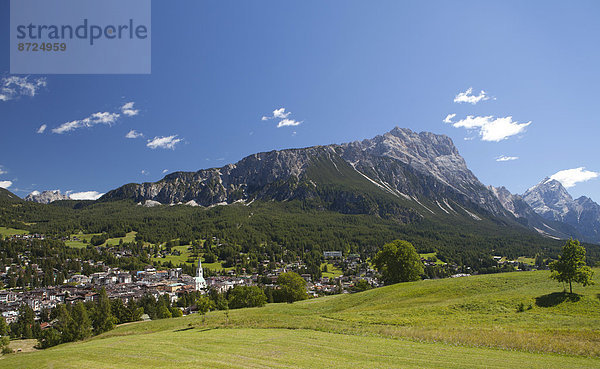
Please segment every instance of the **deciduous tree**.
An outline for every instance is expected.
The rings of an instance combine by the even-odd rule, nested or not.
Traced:
[[[572,295],[572,284],[573,282],[582,284],[583,287],[593,284],[593,270],[585,263],[586,252],[585,247],[581,245],[579,241],[571,239],[564,245],[560,254],[558,260],[552,262],[549,266],[551,271],[551,278],[561,282],[569,284],[569,290]]]
[[[383,281],[387,284],[392,284],[402,282],[414,281],[419,280],[424,272],[423,264],[419,255],[416,251],[413,245],[409,242],[401,240],[395,240],[395,241],[385,244],[373,259],[373,264],[381,274]]]
[[[261,307],[265,305],[268,299],[262,289],[257,286],[236,286],[230,291],[228,301],[229,299],[228,308],[235,309],[249,307]]]
[[[286,272],[288,273],[283,273],[278,276],[277,283],[279,289],[274,291],[274,297],[277,302],[285,302],[292,303],[296,301],[308,299],[306,288],[306,281],[298,274],[294,272]]]

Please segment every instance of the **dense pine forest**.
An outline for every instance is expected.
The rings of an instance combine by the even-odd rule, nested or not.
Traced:
[[[147,208],[126,200],[113,202],[59,201],[46,205],[4,198],[0,204],[0,225],[61,238],[80,232],[102,234],[106,237],[123,237],[127,232],[136,231],[136,242],[156,244],[178,239],[184,245],[196,240],[217,239],[235,252],[265,254],[286,250],[300,256],[322,255],[322,251],[333,250],[359,254],[366,258],[371,257],[385,243],[395,239],[404,239],[412,242],[420,253],[436,252],[439,260],[460,265],[468,265],[476,270],[490,266],[493,254],[515,259],[520,256],[534,257],[538,255],[555,258],[562,245],[562,241],[542,237],[526,229],[491,218],[478,221],[427,218],[404,223],[395,219],[366,214],[344,214],[326,209],[301,201],[277,202],[255,202],[247,206],[240,204],[207,208],[178,205]],[[588,245],[588,261],[592,264],[600,259],[600,246]],[[145,261],[145,256],[138,250],[136,264]]]

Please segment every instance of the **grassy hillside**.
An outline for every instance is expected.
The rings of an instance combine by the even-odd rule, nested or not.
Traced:
[[[400,284],[352,295],[333,296],[291,304],[270,304],[263,308],[231,310],[228,318],[224,312],[208,313],[205,323],[199,315],[126,325],[88,341],[64,345],[33,353],[9,355],[0,360],[0,366],[16,368],[25,367],[199,367],[416,367],[522,367],[533,368],[600,367],[600,286],[577,288],[578,298],[566,299],[560,285],[548,279],[547,271],[490,275]],[[517,311],[522,302],[525,311]]]
[[[101,235],[100,233],[92,234],[85,234],[81,232],[77,234],[70,235],[69,240],[65,241],[65,245],[70,247],[79,248],[84,248],[88,246],[92,237],[97,235]],[[134,242],[137,232],[134,231],[126,233],[125,237],[114,238],[110,238],[104,243],[98,246],[102,247],[119,245],[120,242]],[[83,242],[85,239],[87,243]],[[74,240],[76,238],[79,240]]]
[[[115,337],[50,349],[42,356],[37,353],[16,355],[0,361],[0,365],[12,368],[54,367],[67,368],[283,368],[342,368],[357,367],[380,368],[521,368],[597,368],[599,363],[596,359],[536,354],[480,348],[457,347],[436,343],[423,343],[412,341],[336,334],[303,330],[271,329],[228,329],[206,330],[193,329],[180,331],[175,330],[141,335],[134,340]]]
[[[0,237],[3,237],[17,235],[26,234],[29,232],[28,231],[17,229],[10,228],[4,227],[0,227]]]

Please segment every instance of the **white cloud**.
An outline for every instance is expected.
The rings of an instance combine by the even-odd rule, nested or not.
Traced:
[[[29,76],[24,77],[12,76],[8,77],[4,77],[0,82],[0,101],[8,101],[23,96],[28,96],[32,97],[35,96],[39,89],[47,85],[46,78],[29,79]]]
[[[456,103],[469,103],[474,105],[475,104],[481,101],[485,101],[490,99],[490,98],[486,93],[485,91],[481,90],[482,91],[478,95],[474,95],[472,94],[473,90],[472,86],[465,91],[466,92],[461,92],[457,95],[455,96],[454,101]]]
[[[8,189],[11,185],[12,187],[13,182],[9,181],[0,181],[0,188]]]
[[[149,173],[149,172],[143,169],[142,171],[141,169],[141,174],[144,175],[148,175]]]
[[[3,166],[0,165],[0,175],[8,173],[4,170]]]
[[[278,123],[277,128],[279,128],[289,126],[297,126],[301,124],[302,122],[291,119],[283,119]]]
[[[125,137],[129,139],[135,139],[141,137],[143,137],[143,134],[134,130],[130,130],[126,135]]]
[[[84,192],[68,193],[70,199],[75,200],[96,200],[100,198],[100,197],[104,195],[104,193],[100,193],[96,191],[86,191]]]
[[[448,114],[444,120],[442,121],[445,123],[452,123],[452,119],[457,115],[455,114]]]
[[[161,172],[164,174],[168,172],[168,169],[165,169]]]
[[[40,134],[44,133],[47,127],[47,125],[45,124],[43,124],[38,128],[37,133]]]
[[[523,132],[532,122],[520,123],[512,120],[512,116],[500,118],[495,118],[492,116],[466,116],[468,117],[451,124],[456,128],[464,128],[468,130],[477,130],[482,140],[487,141],[498,142]]]
[[[285,112],[285,108],[281,108],[273,111],[273,116],[274,118],[283,119],[287,118],[291,113],[292,112]]]
[[[138,109],[134,109],[134,102],[128,102],[121,107],[121,112],[127,116],[135,116],[139,114],[139,110]]]
[[[267,121],[272,119],[276,119],[280,120],[278,123],[277,128],[289,126],[296,126],[300,125],[303,121],[297,121],[293,119],[288,118],[292,113],[288,111],[282,107],[283,108],[276,109],[272,112],[272,116],[264,116],[260,119],[263,121]]]
[[[290,111],[286,112],[286,110],[283,106],[282,108],[276,109],[272,112],[272,116],[263,116],[260,120],[265,121],[272,119],[284,119],[288,117],[291,113]]]
[[[551,176],[550,178],[558,181],[562,183],[565,188],[569,188],[574,187],[578,183],[587,181],[599,177],[600,173],[586,170],[583,166],[578,168],[563,170],[558,172]]]
[[[177,135],[173,135],[171,136],[155,137],[147,142],[146,146],[152,149],[160,148],[167,149],[174,149],[176,145],[182,141],[182,139],[177,138]]]
[[[52,133],[61,134],[80,128],[89,127],[99,124],[104,124],[111,125],[116,122],[121,115],[117,113],[103,112],[99,112],[93,114],[90,116],[83,119],[64,123],[56,128],[52,129]]]
[[[114,112],[97,112],[85,118],[64,123],[52,130],[53,133],[62,134],[80,128],[88,128],[100,124],[105,124],[110,126],[116,122],[120,118],[122,114],[129,117],[137,115],[140,111],[134,108],[134,102],[129,102],[120,107],[120,113]],[[40,127],[41,133],[45,130],[46,125],[45,124]],[[131,139],[136,137],[127,137]]]
[[[499,162],[504,162],[518,160],[519,158],[520,157],[512,156],[507,156],[503,155],[501,156],[496,158],[496,161]]]

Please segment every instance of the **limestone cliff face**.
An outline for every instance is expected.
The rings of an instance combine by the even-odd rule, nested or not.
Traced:
[[[446,186],[494,215],[506,215],[506,211],[495,196],[482,184],[468,168],[465,161],[460,155],[452,140],[448,137],[427,132],[417,133],[407,129],[396,128],[386,134],[367,140],[341,145],[344,149],[343,157],[361,170],[368,172],[373,171],[376,176],[390,179],[392,185],[407,192],[413,192],[428,193],[430,197]],[[389,166],[393,165],[396,161],[404,164],[412,169],[416,175],[433,177],[437,183],[431,181],[430,186],[418,188],[408,188],[408,182],[406,176],[390,176],[391,172]],[[394,160],[380,160],[384,158]]]
[[[600,206],[589,198],[584,196],[577,199],[573,198],[559,181],[546,178],[542,182],[531,188],[523,195],[523,199],[527,202],[536,213],[547,219],[565,223],[572,226],[581,234],[583,239],[589,242],[600,243]]]
[[[375,192],[383,190],[408,201],[419,201],[425,198],[441,204],[437,211],[445,214],[452,211],[442,204],[450,198],[464,206],[475,206],[484,212],[503,217],[508,214],[496,197],[472,173],[449,137],[430,133],[416,133],[407,129],[396,128],[385,134],[371,139],[339,145],[332,145],[258,153],[247,157],[234,164],[193,172],[177,172],[168,175],[156,183],[129,184],[107,193],[101,200],[130,199],[140,202],[151,200],[166,204],[188,203],[193,200],[197,205],[205,206],[257,199],[279,201],[322,197],[320,178],[327,177],[337,178],[340,186],[347,184],[353,175],[365,182]],[[339,210],[344,211],[341,199],[332,199],[337,202]],[[344,197],[349,199],[354,197],[345,192]]]
[[[68,200],[69,196],[60,192],[61,191],[55,190],[57,191],[45,191],[41,192],[35,191],[27,195],[23,200],[30,201],[39,203],[48,204],[55,201],[62,200]]]
[[[428,216],[456,217],[461,216],[477,220],[486,217],[505,224],[517,222],[548,237],[561,238],[575,237],[590,242],[600,243],[600,205],[585,197],[574,199],[558,181],[547,178],[521,196],[513,194],[504,187],[484,186],[470,170],[449,137],[426,132],[417,133],[407,129],[395,128],[389,132],[370,139],[337,145],[331,145],[257,153],[246,157],[234,164],[191,172],[174,172],[157,182],[127,184],[105,194],[99,201],[108,201],[129,199],[148,207],[175,204],[206,207],[258,200],[267,201],[302,200],[306,206],[327,209],[350,214],[370,214],[410,222]],[[46,203],[70,198],[58,191],[32,192],[24,200]]]
[[[489,186],[490,191],[498,198],[504,208],[514,216],[520,223],[529,227],[546,236],[557,238],[571,238],[569,237],[582,238],[581,233],[573,227],[559,220],[546,218],[539,214],[519,195],[513,194],[504,187],[497,187]]]

